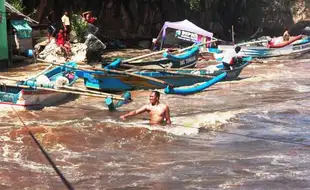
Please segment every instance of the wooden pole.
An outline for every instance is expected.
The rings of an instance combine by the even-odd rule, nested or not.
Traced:
[[[242,46],[243,46],[251,44],[261,43],[264,42],[268,42],[268,40],[262,40],[258,41],[249,42],[241,43],[235,45]]]
[[[189,73],[185,73],[173,71],[165,70],[157,70],[157,71],[166,73],[171,74],[187,76],[196,77],[209,79],[214,77],[211,75],[206,75],[208,74],[202,75],[198,75]],[[198,69],[197,71],[199,71]]]
[[[166,50],[167,52],[166,48],[165,50],[161,50],[161,51],[154,52],[144,55],[143,55],[136,57],[132,58],[122,61],[122,63],[124,63],[134,61],[148,57],[164,53]]]
[[[111,95],[114,97],[120,98],[121,100],[122,97],[118,95],[114,95],[107,93],[97,91],[85,89],[80,88],[76,87],[68,86],[62,86],[59,88],[62,88],[70,90],[75,90],[85,92],[96,94],[110,96],[111,98]]]
[[[77,67],[67,66],[66,64],[66,67],[76,69],[87,71],[101,71],[114,73],[118,74],[122,74],[136,77],[145,79],[156,82],[166,85],[168,85],[173,86],[173,85],[168,83],[165,81],[151,77],[138,75],[139,74],[131,73],[126,71],[122,71],[110,69],[99,68],[91,67],[84,67],[86,68]],[[45,60],[37,59],[40,61],[44,62],[61,66],[65,66],[64,65],[63,63],[49,62],[43,61]]]
[[[121,100],[125,100],[125,99],[118,95],[93,91],[76,88],[67,86],[62,86],[59,88],[67,88],[73,90],[73,89],[76,90],[84,91],[84,94],[83,92],[79,92],[64,90],[48,88],[40,87],[35,87],[35,88],[25,85],[19,85],[5,84],[3,85],[9,86],[13,86],[18,87],[35,89],[49,91],[65,93],[68,93],[81,95],[97,97],[102,97],[107,98],[105,97],[110,97],[113,99]],[[20,80],[15,79],[3,76],[0,76],[0,79],[10,80],[20,82]],[[0,84],[1,86],[1,82]],[[94,93],[95,92],[97,93]]]
[[[26,80],[34,79],[41,75],[51,68],[52,67],[54,66],[51,64],[49,66],[42,71],[37,74],[33,77],[32,77],[29,79]]]
[[[159,52],[154,52],[144,55],[143,55],[129,59],[122,61],[122,63],[126,63],[139,60],[141,59],[155,55],[157,55],[165,52],[169,50],[166,49],[165,50],[157,51]],[[176,50],[174,50],[178,53],[181,53],[187,50],[192,48],[195,44],[193,45],[182,49]],[[210,43],[212,43],[219,40],[217,38],[216,40],[212,40],[208,42],[200,43],[202,44],[196,44],[200,46]]]
[[[199,68],[185,69],[172,68],[168,69],[157,69],[147,68],[145,69],[141,68],[138,66],[131,65],[125,64],[126,67],[135,69],[142,71],[140,70],[156,71],[163,72],[167,73],[180,75],[187,76],[192,76],[204,78],[209,78],[214,76],[210,74],[209,76],[208,74],[202,75],[197,75],[188,73],[184,73],[176,72],[177,71],[196,71],[203,70],[203,68]]]
[[[20,82],[23,80],[20,80],[8,77],[4,76],[0,76],[0,79],[10,80],[13,81]]]
[[[232,29],[231,33],[232,37],[232,41],[234,44],[235,39],[234,41],[234,34],[235,36],[234,30],[234,26],[232,24]]]
[[[189,49],[193,48],[193,47],[195,44],[194,45],[181,49],[173,51],[173,53],[179,53],[177,54],[175,55],[179,55],[183,52]],[[219,41],[217,40],[211,40],[213,41],[206,42],[199,44],[196,45],[201,46],[206,44],[211,43],[212,43],[216,41]],[[127,63],[130,61],[125,60],[127,61],[123,61],[121,65],[123,65],[123,63]],[[131,62],[131,64],[140,63],[138,62]],[[163,59],[159,59],[162,60],[167,60],[167,58],[161,58]]]
[[[92,94],[91,93],[79,92],[66,90],[56,89],[40,87],[35,87],[35,88],[25,85],[16,85],[8,84],[5,86],[19,87],[29,89],[34,89],[46,91],[55,92],[63,93],[74,94],[88,96],[93,97],[97,97],[104,98],[111,97],[112,99],[121,100],[126,100],[123,98],[117,97],[112,94],[108,95]]]

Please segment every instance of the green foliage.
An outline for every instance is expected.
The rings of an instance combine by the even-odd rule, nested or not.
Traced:
[[[191,10],[195,11],[199,11],[200,9],[200,1],[202,0],[184,0],[185,3],[189,4]]]
[[[72,28],[75,33],[76,33],[76,35],[78,42],[84,42],[85,35],[87,30],[88,24],[81,16],[74,14],[72,16],[71,22],[72,20]]]
[[[25,8],[23,5],[22,1],[20,0],[7,0],[8,2],[9,3],[18,10],[18,11],[23,12],[23,11]]]

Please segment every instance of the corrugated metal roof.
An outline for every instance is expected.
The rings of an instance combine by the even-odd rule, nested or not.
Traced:
[[[38,24],[40,23],[36,21],[29,17],[30,16],[25,15],[18,10],[13,6],[7,2],[5,2],[5,6],[7,11],[13,13],[14,13],[20,16],[24,17],[24,19],[30,23],[34,24]]]

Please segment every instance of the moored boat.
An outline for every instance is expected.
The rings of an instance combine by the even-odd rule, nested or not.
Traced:
[[[301,53],[305,53],[309,51],[310,51],[310,36],[297,36],[292,38],[290,41],[284,42],[275,43],[267,44],[266,42],[264,46],[242,46],[241,51],[245,56],[250,56],[254,58],[264,58],[281,56],[286,55],[291,55]],[[221,46],[222,45],[218,46],[218,52],[213,49],[209,49],[209,52],[213,54],[216,59],[218,59],[222,58],[226,50],[228,50],[234,48],[234,46],[230,45],[225,45]]]
[[[75,74],[68,70],[68,68],[63,66],[58,66],[54,68],[43,73],[36,77],[23,81],[18,82],[15,84],[7,85],[9,84],[0,83],[0,106],[12,106],[24,109],[41,109],[46,106],[52,106],[62,101],[67,98],[69,94],[50,90],[48,89],[53,89],[58,86],[64,85],[71,86],[78,78]],[[67,63],[67,65],[74,66],[76,63]],[[39,89],[38,87],[42,87],[46,89],[46,90]]]
[[[144,59],[140,59],[139,61],[125,61],[127,60],[121,61],[128,65],[139,66],[146,68],[156,68],[160,69],[167,68],[194,68],[198,60],[198,58],[200,47],[199,45],[195,45],[190,47],[183,52],[173,56],[172,52],[162,51],[157,53],[161,53],[160,57],[153,57],[151,56]],[[178,50],[174,51],[178,53]],[[155,56],[156,52],[154,52]],[[104,64],[103,67],[105,66]]]
[[[130,74],[120,74],[114,73],[107,71],[87,71],[77,70],[76,73],[79,77],[83,78],[85,86],[88,88],[104,91],[123,91],[139,89],[155,89],[164,88],[168,86],[174,87],[187,86],[203,82],[210,80],[214,77],[226,72],[225,80],[231,80],[237,78],[241,72],[243,68],[250,64],[251,58],[244,58],[240,64],[236,65],[234,69],[230,70],[225,70],[222,63],[215,66],[205,68],[195,69],[197,68],[189,69],[174,69],[173,71],[169,70],[156,70],[152,71],[148,70],[135,71]]]

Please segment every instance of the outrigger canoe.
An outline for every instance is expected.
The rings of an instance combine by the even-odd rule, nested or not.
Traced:
[[[191,69],[174,69],[173,71],[167,70],[158,70],[152,71],[148,70],[134,71],[131,73],[134,75],[121,74],[117,74],[107,71],[90,71],[76,70],[76,75],[84,79],[84,83],[87,88],[94,89],[102,91],[123,91],[141,89],[156,89],[165,88],[168,86],[173,87],[188,86],[207,81],[212,79],[220,75],[222,76],[221,80],[231,80],[237,78],[241,72],[243,68],[250,64],[251,57],[244,57],[239,65],[236,65],[234,69],[230,70],[225,70],[222,63],[215,66],[204,68],[199,69],[195,68]],[[225,78],[221,74],[225,72]]]
[[[19,81],[15,84],[10,84],[0,83],[0,106],[5,107],[11,108],[13,106],[19,109],[41,109],[47,106],[54,106],[67,98],[71,94],[82,95],[105,98],[105,103],[109,110],[113,112],[117,108],[131,102],[131,96],[130,92],[125,92],[122,96],[91,91],[84,89],[73,87],[71,87],[75,82],[78,78],[78,77],[74,72],[72,68],[77,68],[77,64],[74,62],[70,62],[60,66],[58,66],[50,70],[42,72],[36,76],[30,79],[23,81]],[[8,77],[1,76],[2,79],[15,80]],[[114,100],[119,100],[115,103]]]
[[[143,59],[139,61],[126,61],[126,65],[142,66],[145,68],[157,68],[161,69],[166,68],[191,68],[195,67],[196,63],[197,63],[200,49],[200,45],[196,45],[192,47],[177,55],[173,55],[169,52],[165,52],[161,53],[161,57],[155,57]]]
[[[241,51],[245,56],[250,56],[254,58],[264,58],[280,56],[287,55],[291,55],[301,53],[305,53],[309,51],[310,51],[310,37],[308,36],[297,36],[292,38],[290,41],[277,44],[267,44],[264,46],[242,46]],[[234,46],[222,45],[221,47],[221,45],[216,49],[212,48],[208,49],[208,52],[213,53],[214,57],[217,59],[219,59],[223,57],[226,50],[228,50],[234,48]]]
[[[23,81],[18,82],[15,84],[7,85],[9,84],[0,83],[0,106],[12,106],[24,109],[41,109],[47,106],[52,106],[62,101],[67,98],[69,94],[65,93],[61,93],[56,91],[49,90],[47,89],[54,89],[58,85],[64,85],[71,86],[78,78],[75,74],[68,70],[68,68],[64,66],[58,66],[41,74],[36,77]],[[68,63],[65,65],[71,66],[75,66],[75,63]],[[41,90],[36,87],[46,88],[47,90]]]

